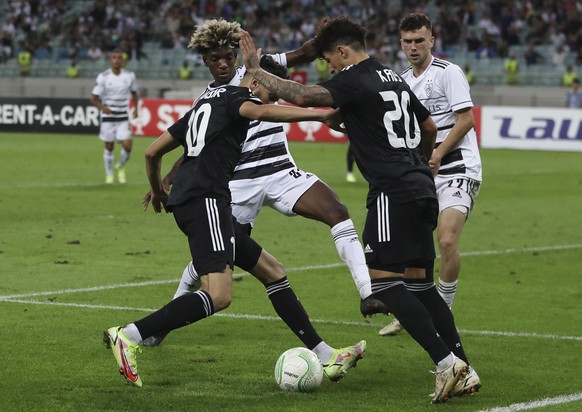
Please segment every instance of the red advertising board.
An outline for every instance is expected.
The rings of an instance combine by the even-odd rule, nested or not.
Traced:
[[[152,136],[156,137],[162,134],[170,126],[187,112],[191,107],[192,101],[188,100],[179,100],[147,99],[140,99],[139,117],[131,121],[133,134],[137,136]],[[345,135],[330,129],[324,124],[317,122],[300,122],[285,124],[284,126],[289,141],[322,142],[346,142],[347,139]],[[481,129],[481,107],[474,107],[473,110],[478,141],[480,141]]]
[[[132,131],[135,136],[152,136],[156,137],[162,134],[170,126],[187,112],[191,107],[193,101],[187,100],[142,99],[139,104],[139,117],[131,121],[132,127]],[[330,129],[324,124],[317,122],[301,122],[285,124],[285,130],[289,141],[340,142],[346,142],[347,138],[343,134]]]

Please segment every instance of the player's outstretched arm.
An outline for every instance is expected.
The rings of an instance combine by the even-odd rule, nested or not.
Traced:
[[[320,86],[305,86],[299,83],[287,80],[284,80],[265,71],[260,68],[259,59],[255,46],[248,32],[243,31],[239,44],[243,55],[243,62],[248,72],[260,83],[280,98],[288,102],[301,106],[314,106],[318,107],[327,106],[333,106],[333,98],[328,90]]]
[[[331,127],[342,132],[344,130],[338,127],[341,121],[336,110],[309,109],[283,105],[258,105],[252,102],[248,101],[241,105],[239,111],[240,115],[249,119],[256,120],[278,122],[318,121],[326,124]]]
[[[168,196],[168,192],[163,185],[161,175],[161,169],[162,157],[167,153],[176,148],[180,145],[178,141],[173,138],[170,133],[166,131],[147,148],[145,153],[146,163],[146,172],[151,190],[151,203],[153,208],[156,213],[160,213],[167,203]]]

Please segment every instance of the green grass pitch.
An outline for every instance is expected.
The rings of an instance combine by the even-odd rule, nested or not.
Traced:
[[[189,258],[187,242],[170,215],[142,211],[141,200],[147,189],[143,152],[152,139],[135,138],[133,155],[127,167],[128,185],[104,186],[103,146],[96,136],[4,133],[0,135],[0,396],[1,411],[39,410],[54,411],[124,410],[253,411],[517,411],[521,410],[582,411],[582,289],[580,285],[582,240],[582,162],[580,153],[483,150],[484,182],[476,207],[463,233],[461,278],[453,311],[470,359],[482,378],[483,390],[474,396],[452,399],[444,405],[429,405],[434,383],[431,360],[405,332],[395,337],[379,337],[377,331],[392,318],[379,315],[366,322],[359,313],[359,298],[350,275],[337,256],[329,230],[324,224],[297,217],[288,219],[267,208],[261,212],[253,236],[286,266],[290,281],[322,337],[333,346],[345,346],[366,338],[369,347],[363,360],[337,385],[325,380],[316,393],[308,394],[283,393],[273,378],[274,364],[282,351],[302,344],[276,316],[261,284],[238,270],[232,307],[218,315],[172,333],[160,348],[145,348],[138,358],[144,388],[131,388],[117,372],[113,357],[100,342],[103,329],[135,320],[167,303]],[[345,183],[345,144],[291,143],[291,150],[300,167],[316,174],[334,188],[348,208],[360,234],[363,226],[367,185],[360,176],[356,184]],[[177,155],[166,155],[164,171]]]

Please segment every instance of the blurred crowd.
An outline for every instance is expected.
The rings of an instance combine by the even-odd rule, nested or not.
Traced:
[[[122,49],[131,60],[149,59],[143,44],[148,43],[163,49],[184,49],[195,26],[206,19],[219,17],[237,21],[254,35],[257,46],[268,52],[292,50],[314,35],[318,20],[323,16],[347,15],[369,27],[368,42],[369,51],[384,63],[400,68],[407,65],[406,57],[400,52],[398,27],[399,21],[404,14],[413,11],[426,13],[432,18],[436,37],[435,54],[446,56],[456,53],[473,53],[478,58],[508,58],[512,46],[523,45],[526,50],[523,57],[533,64],[542,63],[563,64],[567,59],[577,65],[582,65],[582,0],[448,0],[250,0],[240,1],[212,0],[96,0],[92,1],[50,0],[7,0],[2,2],[0,35],[1,43],[0,62],[16,57],[20,51],[25,50],[35,59],[99,60],[114,48]],[[546,55],[535,50],[540,45],[545,45]]]

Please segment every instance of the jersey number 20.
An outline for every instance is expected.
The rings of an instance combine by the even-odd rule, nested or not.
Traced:
[[[205,103],[192,113],[189,120],[189,128],[186,140],[188,151],[188,156],[195,157],[199,155],[205,145],[206,134],[212,109],[210,104]]]
[[[419,124],[413,113],[414,127],[414,131],[412,136],[410,130],[410,114],[409,110],[410,102],[410,96],[407,91],[403,91],[401,95],[401,100],[396,92],[392,91],[384,91],[379,93],[385,102],[393,102],[394,106],[394,110],[386,111],[383,119],[387,134],[388,140],[391,146],[395,148],[403,148],[414,149],[419,145],[421,140]],[[394,130],[394,122],[399,122],[403,118],[405,137],[399,137]]]

